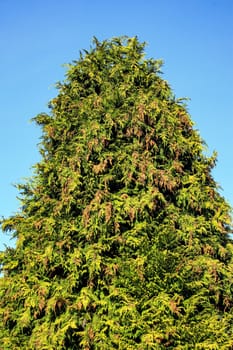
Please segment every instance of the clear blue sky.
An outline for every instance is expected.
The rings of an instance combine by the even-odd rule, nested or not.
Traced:
[[[146,51],[149,57],[162,58],[165,63],[163,68],[164,78],[168,80],[177,97],[190,97],[189,111],[202,137],[209,145],[209,151],[218,150],[218,163],[213,175],[223,189],[222,194],[233,206],[233,21],[233,0],[119,0],[115,1],[105,0],[0,0],[0,46],[1,50],[0,81],[0,117],[1,121],[0,138],[1,171],[0,176],[0,216],[8,216],[16,212],[20,205],[16,198],[17,190],[12,186],[32,173],[31,168],[39,159],[38,144],[41,130],[28,121],[40,112],[47,112],[47,102],[57,94],[53,84],[64,79],[65,70],[62,65],[78,58],[79,50],[83,48],[89,48],[93,35],[101,40],[121,35],[138,36],[140,40],[148,43]],[[0,250],[4,243],[9,244],[8,236],[0,234]]]

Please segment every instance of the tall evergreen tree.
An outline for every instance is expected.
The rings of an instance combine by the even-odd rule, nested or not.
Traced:
[[[64,349],[102,350],[119,349],[123,350],[166,349],[186,350],[201,349],[233,349],[233,246],[230,237],[231,228],[230,207],[221,195],[211,172],[217,156],[205,156],[203,141],[195,129],[183,101],[175,98],[167,82],[160,77],[161,61],[144,58],[144,45],[135,38],[124,37],[101,42],[95,39],[93,48],[80,54],[80,58],[69,65],[65,81],[58,84],[58,95],[50,103],[50,114],[40,114],[35,119],[43,131],[40,149],[42,159],[35,167],[35,173],[32,179],[19,187],[23,207],[20,212],[1,222],[3,230],[12,232],[17,241],[15,248],[7,248],[1,255],[2,276],[0,280],[0,349],[27,349],[53,350]]]

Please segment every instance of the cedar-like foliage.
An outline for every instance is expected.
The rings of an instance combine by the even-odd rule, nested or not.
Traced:
[[[40,149],[42,159],[36,166],[33,178],[24,185],[19,185],[22,199],[22,211],[2,222],[3,231],[11,231],[17,240],[16,248],[7,248],[1,255],[2,276],[0,280],[0,349],[21,349],[120,350],[169,349],[183,350],[204,349],[233,349],[233,246],[229,235],[231,231],[230,208],[222,196],[211,174],[217,156],[206,157],[204,143],[195,129],[183,101],[175,98],[167,82],[160,77],[161,61],[144,58],[144,45],[135,38],[123,37],[101,42],[95,39],[93,48],[80,54],[80,58],[68,66],[66,80],[58,85],[58,95],[50,103],[50,115],[40,114],[35,119],[43,131]]]

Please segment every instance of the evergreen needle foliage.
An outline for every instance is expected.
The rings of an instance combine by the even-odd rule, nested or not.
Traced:
[[[6,350],[24,349],[55,350],[63,349],[102,350],[118,349],[122,350],[167,349],[185,350],[202,349],[233,349],[233,246],[230,237],[231,228],[230,207],[221,195],[211,173],[217,156],[206,157],[204,143],[195,129],[183,101],[175,98],[167,82],[160,77],[161,61],[144,58],[144,45],[135,38],[123,37],[101,42],[94,38],[93,48],[80,54],[80,58],[68,66],[66,80],[58,85],[58,95],[50,103],[51,114],[40,114],[34,119],[42,128],[41,161],[35,165],[35,173],[32,179],[19,187],[22,200],[22,211],[1,222],[3,230],[10,231],[17,240],[16,248],[7,248],[1,255],[2,276],[0,280],[0,348]]]

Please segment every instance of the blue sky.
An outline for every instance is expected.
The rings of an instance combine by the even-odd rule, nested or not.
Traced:
[[[93,35],[100,40],[121,35],[138,36],[140,40],[148,43],[146,50],[147,56],[164,60],[163,72],[177,97],[189,97],[188,110],[202,137],[206,141],[210,153],[214,150],[218,150],[218,163],[213,173],[216,180],[222,187],[222,193],[229,202],[233,206],[233,83],[233,0],[119,0],[115,1],[105,0],[42,0],[38,1],[26,0],[0,0],[0,46],[1,50],[0,79],[0,156],[1,162],[0,185],[0,216],[8,216],[14,214],[21,205],[16,198],[18,194],[13,184],[21,182],[32,173],[32,165],[39,161],[38,145],[41,131],[29,120],[41,112],[48,112],[47,105],[50,99],[57,94],[53,84],[64,79],[65,69],[62,65],[78,58],[80,48],[89,49]],[[0,250],[4,243],[11,244],[8,236],[0,234]]]

